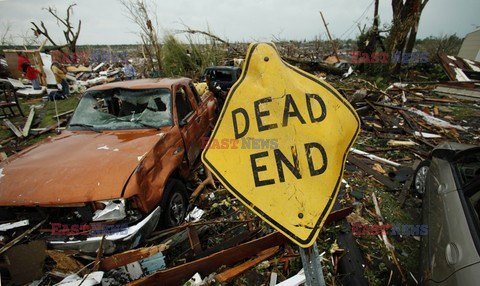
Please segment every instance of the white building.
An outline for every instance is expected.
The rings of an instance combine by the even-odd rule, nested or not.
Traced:
[[[460,57],[476,61],[480,61],[480,29],[478,30],[470,33],[466,35],[464,39],[458,55]]]

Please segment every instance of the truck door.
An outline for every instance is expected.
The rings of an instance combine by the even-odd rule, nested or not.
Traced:
[[[175,103],[177,115],[177,123],[181,132],[185,147],[189,165],[192,166],[201,150],[201,138],[203,131],[201,127],[202,119],[197,111],[197,107],[189,94],[188,88],[182,85],[175,86]]]

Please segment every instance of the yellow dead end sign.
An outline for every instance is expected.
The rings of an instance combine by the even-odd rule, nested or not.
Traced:
[[[308,247],[313,244],[336,199],[340,185],[347,154],[359,131],[359,117],[347,101],[330,85],[316,77],[286,63],[282,60],[273,44],[255,43],[250,45],[245,62],[245,66],[240,79],[231,89],[211,138],[209,147],[202,152],[202,160],[217,177],[241,202],[271,225],[302,247]]]

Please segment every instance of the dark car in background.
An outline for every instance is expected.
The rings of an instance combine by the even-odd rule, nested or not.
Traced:
[[[428,234],[422,237],[421,264],[422,282],[427,285],[479,285],[478,279],[480,271],[480,225],[479,221],[480,207],[480,146],[446,142],[439,145],[434,149],[428,159],[420,164],[415,175],[414,184],[416,190],[423,195],[423,224],[428,226]]]
[[[241,69],[239,67],[229,66],[212,66],[206,68],[203,74],[203,78],[206,82],[207,77],[209,77],[211,82],[212,82],[213,86],[218,87],[223,91],[228,92],[236,81],[240,78],[241,73]]]

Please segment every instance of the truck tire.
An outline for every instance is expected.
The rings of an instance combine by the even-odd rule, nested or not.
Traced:
[[[185,218],[188,205],[188,199],[186,189],[184,183],[177,179],[171,179],[167,184],[165,196],[162,200],[162,221],[163,225],[167,227],[171,227],[179,225],[183,223]]]

